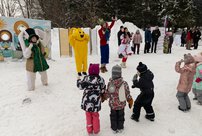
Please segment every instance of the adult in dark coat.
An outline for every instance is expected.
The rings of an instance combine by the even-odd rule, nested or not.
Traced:
[[[149,53],[149,52],[151,45],[152,36],[151,32],[151,28],[150,27],[146,27],[148,28],[145,30],[145,42],[144,53]]]
[[[127,27],[124,28],[124,33],[126,33],[131,39],[132,37],[132,36]]]
[[[134,103],[133,113],[131,117],[131,119],[132,119],[138,122],[139,120],[140,115],[141,107],[145,107],[144,108],[146,112],[146,113],[145,117],[150,120],[153,121],[154,121],[155,115],[152,105],[152,103],[154,96],[154,86],[153,81],[152,81],[154,77],[153,73],[149,70],[148,70],[146,65],[141,62],[140,62],[137,68],[137,70],[139,74],[139,80],[137,79],[138,75],[138,74],[135,75],[133,79],[133,83],[132,88],[139,88],[141,92],[138,96]]]
[[[197,28],[193,34],[193,37],[194,49],[197,49],[198,47],[198,43],[200,39],[201,33],[198,28]]]
[[[171,55],[172,49],[172,45],[174,40],[173,35],[173,33],[171,32],[169,32],[169,40],[168,49],[168,53],[170,53]]]
[[[158,43],[158,39],[161,35],[160,31],[157,25],[155,29],[155,30],[152,31],[152,44],[151,53],[153,53],[153,50],[155,54],[156,52],[156,48]]]
[[[122,26],[120,26],[120,29],[118,33],[117,34],[118,42],[118,46],[120,46],[121,42],[121,37],[124,33],[124,27]]]
[[[186,33],[184,29],[183,28],[181,35],[181,47],[184,47],[184,44],[186,44]]]

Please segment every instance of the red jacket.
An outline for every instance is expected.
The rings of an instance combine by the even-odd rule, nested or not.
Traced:
[[[104,34],[103,33],[104,29],[105,28],[101,27],[98,32],[99,33],[100,41],[100,46],[105,46],[107,43],[107,41]],[[109,27],[107,23],[107,26],[110,31],[113,26],[115,22],[116,21],[112,21],[112,22]]]
[[[190,30],[187,34],[186,40],[188,41],[192,40],[191,34]]]

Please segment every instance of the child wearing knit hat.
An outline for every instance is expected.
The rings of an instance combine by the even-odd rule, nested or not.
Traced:
[[[146,119],[151,120],[149,121],[154,121],[155,115],[152,105],[152,103],[154,96],[154,87],[153,80],[154,76],[152,72],[148,69],[146,65],[141,62],[139,62],[139,64],[137,67],[137,73],[133,78],[133,83],[132,88],[139,88],[141,92],[138,96],[134,103],[133,112],[131,119],[137,121],[138,123],[140,115],[141,107],[145,107],[144,108],[146,112],[146,116],[145,114]],[[139,80],[138,78],[139,75]]]
[[[131,108],[133,103],[133,100],[130,94],[129,87],[127,82],[123,80],[122,75],[122,71],[120,66],[119,65],[115,65],[112,69],[112,76],[109,80],[109,82],[107,86],[107,89],[105,93],[105,97],[106,99],[109,98],[109,105],[111,109],[110,117],[111,125],[111,129],[112,129],[114,133],[120,133],[123,131],[124,127],[124,120],[125,122],[124,115],[124,109],[126,105],[126,100],[129,104],[129,108]]]
[[[100,76],[99,75],[99,64],[90,64],[88,72],[89,72],[89,75],[86,76],[82,79],[84,80],[78,79],[77,82],[77,86],[80,90],[84,90],[82,100],[81,107],[86,113],[86,128],[89,135],[96,135],[100,132],[100,128],[99,111],[101,110],[101,106],[102,96],[104,92],[106,87],[104,79]]]

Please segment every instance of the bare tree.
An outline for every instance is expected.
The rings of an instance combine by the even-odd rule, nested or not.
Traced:
[[[19,12],[19,8],[17,0],[1,0],[0,7],[0,14],[3,16],[9,17],[13,17]]]
[[[19,7],[24,18],[25,18],[41,19],[42,17],[42,12],[41,8],[39,4],[39,1],[37,0],[17,0],[19,5]]]

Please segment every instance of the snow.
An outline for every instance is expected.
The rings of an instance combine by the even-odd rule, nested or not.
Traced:
[[[80,105],[83,92],[76,87],[76,82],[77,78],[76,74],[74,58],[59,58],[56,52],[55,59],[56,61],[49,60],[50,69],[48,70],[49,86],[46,87],[41,85],[39,73],[37,74],[36,85],[36,90],[29,92],[26,89],[26,80],[25,61],[19,62],[15,62],[7,61],[0,64],[1,77],[0,80],[0,136],[87,136],[85,125],[85,114],[83,110],[81,110]],[[201,135],[202,109],[196,102],[192,100],[193,94],[189,93],[192,105],[191,111],[187,113],[182,112],[177,109],[178,103],[176,96],[176,87],[178,83],[179,75],[174,70],[175,62],[181,59],[184,53],[190,52],[193,54],[197,54],[202,48],[200,45],[198,50],[187,51],[185,48],[174,45],[172,54],[162,54],[163,50],[158,50],[157,54],[143,54],[143,45],[142,43],[140,55],[134,55],[129,57],[127,64],[127,68],[122,70],[124,79],[132,86],[132,78],[136,71],[136,67],[139,61],[145,63],[154,74],[155,94],[153,105],[156,115],[155,122],[150,122],[144,118],[145,112],[143,108],[142,110],[140,120],[138,123],[130,119],[132,112],[133,111],[126,106],[125,111],[125,128],[123,133],[117,135],[124,136],[149,136],[197,136]],[[120,61],[117,57],[117,45],[115,40],[118,24],[117,27],[113,28],[110,46],[110,64],[107,65],[109,72],[101,75],[107,83],[111,75],[111,68],[116,64],[120,64]],[[101,129],[100,136],[114,136],[110,128],[110,109],[107,101],[102,104],[102,109],[100,113],[100,117]],[[100,59],[99,55],[89,56],[89,63],[98,63]],[[139,89],[130,89],[132,97],[135,99],[139,93]],[[22,101],[26,98],[31,98],[32,102],[23,104]],[[57,40],[53,39],[52,44],[54,45]],[[53,53],[57,47],[52,48]]]

